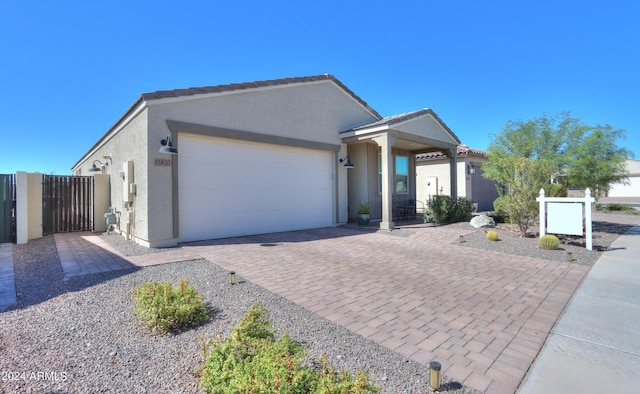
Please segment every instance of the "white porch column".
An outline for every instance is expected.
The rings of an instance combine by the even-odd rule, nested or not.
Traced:
[[[450,164],[450,186],[451,184],[450,192],[453,199],[457,198],[457,147],[448,150],[447,155],[449,156]]]
[[[392,201],[394,181],[392,146],[396,138],[385,134],[372,139],[381,147],[382,175],[382,220],[380,224],[380,229],[385,230],[391,230],[394,228],[393,217],[393,210]]]

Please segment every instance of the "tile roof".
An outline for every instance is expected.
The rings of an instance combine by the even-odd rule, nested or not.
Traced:
[[[488,156],[488,152],[480,150],[470,148],[465,145],[461,145],[457,147],[457,156],[461,157],[468,156],[480,157],[485,158]],[[430,152],[416,155],[416,160],[430,160],[443,158],[448,157],[444,152],[440,151],[433,151],[435,152]]]
[[[382,116],[334,76],[330,74],[322,74],[320,75],[277,79],[258,81],[226,84],[200,87],[194,87],[182,89],[164,90],[141,94],[139,101],[148,101],[168,98],[190,96],[201,94],[216,93],[250,89],[299,83],[322,81],[331,80],[377,117],[382,119]]]

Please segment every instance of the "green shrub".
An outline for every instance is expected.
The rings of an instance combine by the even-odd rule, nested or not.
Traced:
[[[371,382],[367,375],[358,371],[354,377],[347,371],[338,372],[327,364],[326,356],[318,360],[318,368],[303,366],[306,355],[305,348],[292,340],[286,332],[277,341],[274,328],[268,318],[268,312],[257,302],[251,306],[236,327],[232,329],[232,336],[226,339],[220,338],[205,341],[203,348],[205,360],[200,383],[206,393],[277,393],[281,394],[298,393],[375,393],[379,391]]]
[[[568,195],[568,190],[566,185],[560,184],[549,184],[544,187],[546,197],[567,197]]]
[[[173,288],[169,282],[144,282],[141,286],[134,288],[132,298],[135,303],[135,312],[138,318],[146,324],[153,332],[158,331],[164,333],[195,325],[208,320],[208,312],[201,297],[187,279],[181,279],[177,288]]]
[[[359,214],[369,214],[371,206],[367,203],[359,202],[356,207],[356,213]]]
[[[427,208],[424,212],[424,222],[433,222],[437,224],[452,223],[467,220],[470,215],[474,212],[475,208],[472,201],[464,198],[456,198],[454,199],[445,195],[438,195],[432,197],[427,204]]]
[[[596,204],[596,210],[604,212],[609,212],[620,211],[632,214],[636,214],[637,216],[640,212],[631,206],[623,204],[615,203],[609,204]]]
[[[492,230],[491,230],[486,233],[486,239],[490,241],[498,241],[499,237],[499,235],[496,231]]]
[[[542,249],[549,250],[556,250],[560,244],[560,240],[555,236],[550,234],[547,234],[542,237],[541,237],[539,241],[539,245]]]
[[[528,195],[519,194],[515,195],[502,195],[495,200],[493,204],[495,209],[499,216],[502,216],[504,222],[514,223],[518,225],[521,237],[526,237],[529,227],[533,225],[534,221],[538,214],[538,204],[535,199],[531,200]]]

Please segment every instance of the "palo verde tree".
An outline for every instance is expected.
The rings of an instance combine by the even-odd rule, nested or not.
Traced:
[[[505,189],[499,189],[500,196],[495,203],[519,226],[523,236],[537,214],[537,207],[535,199],[540,189],[544,188],[548,196],[563,195],[570,186],[590,187],[596,198],[604,191],[609,184],[616,182],[624,182],[627,178],[624,165],[625,160],[632,156],[630,150],[616,146],[616,138],[625,138],[625,130],[615,130],[609,125],[589,126],[579,119],[572,118],[567,111],[553,117],[545,116],[524,121],[509,121],[500,134],[494,137],[489,147],[489,161],[483,166],[484,176],[501,184]],[[559,186],[551,188],[552,183]]]

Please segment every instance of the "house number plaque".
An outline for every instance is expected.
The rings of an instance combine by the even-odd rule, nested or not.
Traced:
[[[167,167],[171,166],[171,159],[162,159],[156,158],[154,162],[154,165],[157,166]]]

